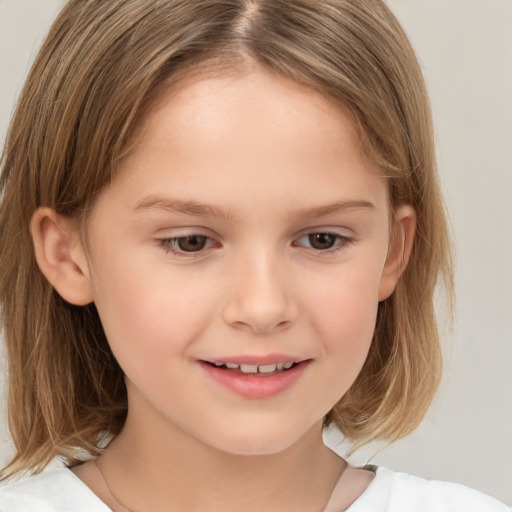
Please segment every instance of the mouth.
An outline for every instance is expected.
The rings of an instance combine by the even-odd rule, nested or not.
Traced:
[[[300,364],[300,361],[289,361],[262,365],[215,361],[204,361],[206,364],[216,368],[237,373],[249,375],[269,376],[290,370],[297,365]]]
[[[199,361],[206,374],[218,384],[232,392],[247,399],[267,399],[278,395],[293,387],[298,380],[303,376],[313,359],[295,360],[280,357],[278,361],[266,358],[251,358],[243,360],[203,360]]]

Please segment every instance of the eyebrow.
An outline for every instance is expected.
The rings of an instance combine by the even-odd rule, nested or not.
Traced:
[[[234,216],[233,211],[226,211],[216,206],[197,202],[192,200],[188,201],[170,199],[158,196],[149,196],[136,203],[135,211],[161,210],[181,214],[195,216],[213,217],[228,220],[232,220]]]
[[[138,201],[135,206],[135,211],[161,210],[173,213],[195,216],[212,217],[228,220],[233,220],[235,213],[233,210],[225,210],[214,205],[201,203],[191,200],[186,201],[173,199],[152,195]],[[362,200],[341,200],[335,202],[303,209],[298,212],[299,217],[316,218],[339,213],[350,210],[366,209],[370,210],[375,209],[374,204],[368,201]]]
[[[343,200],[332,203],[300,210],[299,215],[305,217],[314,218],[341,213],[348,210],[353,210],[364,209],[371,210],[375,209],[375,205],[369,201],[363,200]]]

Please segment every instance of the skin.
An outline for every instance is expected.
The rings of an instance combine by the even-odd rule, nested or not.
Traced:
[[[351,386],[365,361],[372,339],[378,303],[390,296],[406,263],[414,233],[415,213],[409,205],[399,208],[392,224],[386,184],[363,153],[351,115],[321,95],[254,66],[238,74],[191,76],[162,96],[141,127],[134,150],[123,160],[117,180],[100,194],[92,212],[84,246],[71,221],[43,208],[34,214],[32,228],[39,267],[63,297],[74,304],[95,302],[111,347],[125,373],[129,400],[127,425],[99,460],[113,494],[133,510],[200,511],[240,511],[323,510],[342,471],[347,475],[346,506],[353,502],[372,480],[368,472],[351,468],[322,443],[322,418]],[[261,399],[242,397],[214,381],[199,362],[247,356],[262,357],[278,353],[307,363],[296,383],[275,396]],[[117,507],[94,465],[87,463],[73,470],[108,504]],[[200,235],[205,247],[189,252],[182,251],[186,236]],[[176,205],[176,201],[199,203],[192,208]],[[309,237],[314,233],[331,233],[331,237]],[[317,240],[330,242],[318,248]]]

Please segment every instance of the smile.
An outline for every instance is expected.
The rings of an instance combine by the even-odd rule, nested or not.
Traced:
[[[232,361],[198,361],[208,377],[222,387],[227,389],[231,392],[248,399],[267,399],[279,395],[294,386],[304,373],[312,361],[311,359],[295,361],[291,360],[272,363],[267,361],[263,364],[236,363]]]
[[[231,370],[237,370],[244,374],[260,374],[269,375],[286,370],[290,369],[298,363],[294,361],[282,362],[278,363],[261,365],[245,364],[240,364],[228,362],[227,363],[215,361],[206,363],[211,364],[218,368],[225,368]]]

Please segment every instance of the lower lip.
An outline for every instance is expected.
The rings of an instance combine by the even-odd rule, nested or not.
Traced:
[[[254,374],[244,374],[226,369],[216,367],[201,361],[200,364],[209,376],[232,392],[249,399],[261,399],[270,398],[282,393],[291,387],[302,375],[310,361],[304,361],[287,370],[270,375]]]

